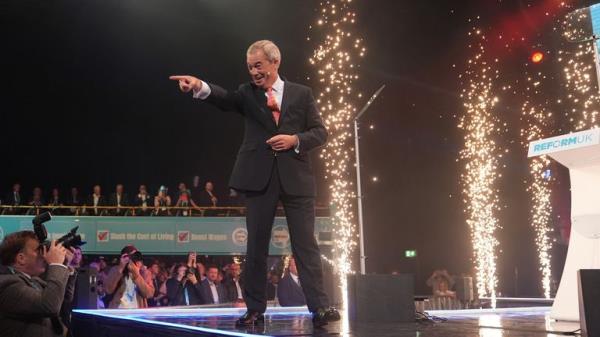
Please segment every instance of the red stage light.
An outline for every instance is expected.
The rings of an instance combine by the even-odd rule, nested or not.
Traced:
[[[543,60],[544,56],[545,55],[541,52],[537,51],[538,52],[534,52],[531,56],[531,61],[534,63],[539,63]]]

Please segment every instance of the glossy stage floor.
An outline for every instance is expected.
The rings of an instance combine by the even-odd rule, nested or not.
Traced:
[[[433,320],[421,321],[410,323],[350,323],[344,320],[330,324],[323,328],[313,329],[310,316],[305,307],[283,308],[268,308],[264,328],[236,329],[234,322],[245,310],[237,308],[189,308],[162,308],[131,310],[76,310],[73,314],[73,331],[75,337],[118,336],[145,336],[297,336],[399,337],[513,337],[520,336],[543,337],[577,335],[579,327],[578,322],[554,322],[549,317],[549,307],[431,311],[427,312]]]

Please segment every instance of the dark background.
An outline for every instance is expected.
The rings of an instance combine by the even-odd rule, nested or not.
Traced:
[[[168,80],[170,74],[192,74],[232,89],[248,78],[245,68],[245,52],[248,45],[259,38],[276,41],[283,53],[281,73],[288,79],[318,87],[305,79],[316,71],[307,62],[313,51],[306,40],[309,25],[315,20],[319,1],[169,0],[146,0],[24,1],[2,1],[2,80],[0,95],[0,129],[2,140],[0,196],[10,191],[12,183],[21,182],[27,197],[34,186],[41,186],[47,195],[52,187],[59,187],[65,195],[73,185],[89,196],[93,184],[102,184],[105,195],[113,191],[115,184],[123,182],[131,195],[141,183],[147,184],[153,194],[162,183],[173,191],[180,180],[189,184],[193,175],[214,181],[218,192],[225,200],[226,186],[243,130],[241,118],[200,103],[179,92],[176,83]],[[524,24],[527,41],[509,51],[499,51],[515,66],[506,70],[507,77],[517,76],[536,42],[555,48],[544,33],[552,29],[552,22],[531,19],[528,12],[547,1],[375,1],[355,1],[358,17],[356,33],[364,37],[367,53],[362,64],[357,86],[366,98],[384,82],[387,87],[364,117],[364,127],[373,124],[375,129],[362,128],[361,148],[365,186],[365,228],[368,272],[417,272],[417,292],[428,292],[423,282],[435,268],[447,268],[451,274],[472,273],[470,234],[465,222],[459,177],[463,164],[456,161],[463,142],[456,116],[463,113],[458,76],[469,55],[467,33],[474,25],[466,20],[480,15],[479,25],[492,30],[511,20]],[[508,296],[541,296],[533,232],[528,224],[529,198],[522,182],[528,171],[523,149],[518,142],[506,141],[513,150],[502,161],[507,167],[499,184],[502,202],[499,261],[500,291]],[[557,183],[554,204],[564,218],[568,218],[568,174],[556,165]],[[507,105],[502,118],[509,123],[508,140],[518,138],[519,111]],[[556,245],[554,279],[560,278],[565,245]],[[327,183],[320,180],[319,204],[328,205]],[[406,249],[417,249],[418,259],[403,258]],[[322,178],[322,164],[315,160],[316,175]],[[560,214],[554,214],[553,225]]]

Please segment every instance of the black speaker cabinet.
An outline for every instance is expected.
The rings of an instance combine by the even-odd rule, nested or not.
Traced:
[[[97,276],[97,270],[93,268],[80,268],[77,275],[75,292],[75,308],[80,309],[97,309],[98,305],[97,304],[98,299],[96,278]]]
[[[582,336],[587,337],[593,337],[600,336],[600,269],[583,269],[578,271],[578,286],[579,308],[579,312]]]
[[[391,322],[413,322],[415,318],[414,291],[414,279],[412,274],[386,275],[373,274],[363,275],[348,275],[348,284],[349,316],[351,321],[364,322],[378,322],[382,323]]]

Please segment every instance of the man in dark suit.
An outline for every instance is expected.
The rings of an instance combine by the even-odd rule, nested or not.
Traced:
[[[309,158],[310,151],[326,143],[327,132],[322,122],[311,89],[305,86],[284,80],[277,74],[282,57],[278,48],[272,41],[262,40],[251,45],[247,52],[247,65],[252,82],[240,85],[237,91],[229,92],[216,85],[206,83],[193,76],[170,76],[171,80],[177,80],[183,92],[193,92],[194,96],[216,106],[222,110],[236,111],[244,117],[245,133],[229,183],[232,188],[245,193],[247,210],[246,221],[248,233],[247,256],[243,275],[245,300],[248,310],[236,323],[241,326],[252,325],[265,322],[263,314],[266,309],[267,260],[271,231],[278,201],[283,203],[289,228],[293,250],[298,263],[299,273],[309,310],[313,313],[313,324],[320,327],[330,321],[339,319],[339,313],[334,308],[330,308],[328,299],[323,289],[322,267],[319,249],[314,236],[314,202],[316,188]]]
[[[106,202],[105,198],[101,193],[101,189],[100,185],[95,185],[93,188],[93,193],[89,196],[85,206],[90,208],[88,215],[104,215],[107,211],[104,209],[96,208],[99,207],[106,206]]]
[[[228,301],[234,303],[243,303],[243,285],[240,278],[241,272],[241,265],[235,262],[228,265],[227,275],[224,280],[223,284],[227,292],[228,297]]]
[[[21,185],[18,183],[14,183],[11,193],[7,194],[3,201],[3,205],[14,206],[23,206],[25,203],[25,201],[20,193],[21,189]],[[11,208],[6,210],[4,214],[22,214],[24,213],[22,209],[15,208]]]
[[[219,271],[217,267],[213,265],[214,266],[208,266],[206,274],[206,278],[200,283],[201,295],[203,300],[203,304],[220,304],[228,302],[228,296],[226,291],[223,285],[217,281],[218,279]]]
[[[79,195],[79,191],[76,187],[72,187],[71,190],[71,194],[66,203],[67,206],[73,206],[67,210],[72,215],[78,215],[80,211],[79,207],[83,205],[83,201]]]
[[[201,284],[197,278],[194,271],[189,272],[189,268],[185,265],[182,264],[177,267],[177,274],[175,277],[171,278],[166,281],[167,295],[169,305],[171,306],[194,305],[203,304],[203,301]]]
[[[29,337],[62,336],[64,332],[64,327],[59,317],[61,306],[68,297],[72,298],[74,286],[74,273],[63,264],[66,260],[68,265],[73,255],[60,245],[53,242],[48,249],[40,249],[40,244],[33,232],[29,231],[19,231],[6,236],[0,246],[0,259],[2,264],[0,268],[0,330],[3,337],[22,336]],[[44,279],[39,277],[46,272]]]
[[[297,306],[301,306],[306,305],[306,301],[300,283],[296,264],[293,256],[289,261],[288,269],[286,273],[283,278],[279,281],[277,289],[277,296],[279,303],[282,307]]]
[[[129,206],[128,194],[124,193],[124,188],[122,184],[117,184],[116,187],[115,192],[110,195],[108,205],[114,207],[114,208],[110,210],[110,214],[118,216],[125,215],[128,210],[124,207]]]

